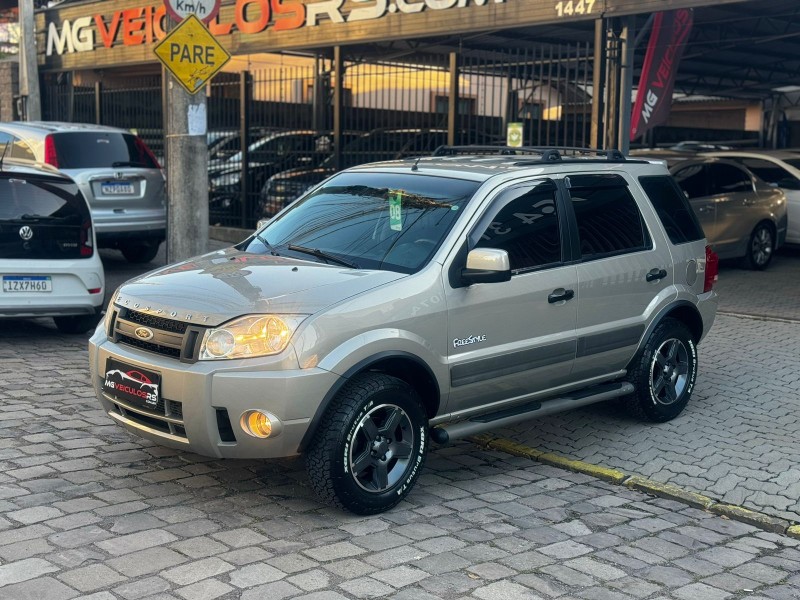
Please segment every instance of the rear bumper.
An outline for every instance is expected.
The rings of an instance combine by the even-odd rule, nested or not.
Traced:
[[[166,229],[162,227],[163,228],[146,229],[135,231],[102,231],[98,230],[96,234],[97,242],[100,247],[115,247],[119,242],[134,241],[154,241],[161,242],[166,239]]]

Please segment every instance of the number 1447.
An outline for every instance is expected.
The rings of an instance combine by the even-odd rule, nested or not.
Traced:
[[[567,2],[559,1],[555,6],[558,17],[589,14],[591,13],[596,0],[579,0],[576,2],[572,0],[568,0]]]

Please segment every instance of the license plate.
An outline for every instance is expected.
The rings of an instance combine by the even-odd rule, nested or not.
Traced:
[[[3,276],[2,281],[2,288],[4,293],[45,293],[52,292],[52,283],[51,276]]]
[[[108,195],[130,195],[134,193],[134,185],[130,182],[120,181],[122,182],[107,182],[101,184],[101,193]]]
[[[155,409],[158,404],[160,396],[160,374],[140,367],[131,366],[116,360],[108,358],[106,364],[106,370],[102,387],[105,392],[125,402],[148,409]]]

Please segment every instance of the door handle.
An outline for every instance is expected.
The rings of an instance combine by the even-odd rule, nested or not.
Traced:
[[[552,304],[562,301],[568,301],[574,297],[574,290],[569,289],[559,288],[551,292],[548,296],[548,302]]]
[[[654,268],[648,272],[646,276],[646,281],[650,282],[662,279],[667,276],[667,271],[663,269]]]

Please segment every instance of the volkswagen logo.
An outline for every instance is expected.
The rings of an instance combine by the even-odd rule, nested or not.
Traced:
[[[23,226],[19,231],[19,235],[22,240],[26,241],[30,240],[33,236],[33,230],[28,226]]]
[[[153,339],[154,335],[153,331],[146,327],[137,327],[134,331],[134,335],[139,339],[144,340],[148,340]]]

